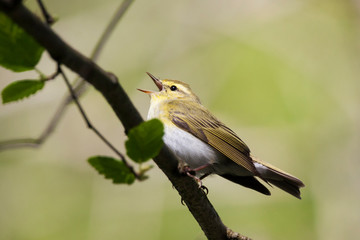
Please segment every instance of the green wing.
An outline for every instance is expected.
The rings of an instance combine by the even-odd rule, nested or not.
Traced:
[[[200,104],[187,101],[183,103],[180,99],[176,101],[172,101],[168,103],[169,109],[169,116],[172,122],[177,126],[204,141],[236,163],[256,175],[256,170],[250,155],[250,150],[248,147],[234,132],[219,121],[204,107]]]

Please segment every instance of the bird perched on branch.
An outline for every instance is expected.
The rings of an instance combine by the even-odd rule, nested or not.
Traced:
[[[181,170],[193,177],[201,183],[201,179],[211,174],[216,174],[233,182],[267,195],[270,195],[270,191],[261,183],[256,179],[258,178],[271,185],[274,185],[301,200],[299,188],[304,187],[303,182],[297,178],[271,165],[256,158],[251,154],[248,146],[229,128],[220,121],[201,104],[199,99],[192,91],[188,84],[177,80],[171,80],[167,79],[161,80],[149,73],[148,74],[160,91],[139,90],[150,95],[151,99],[148,115],[148,119],[157,118],[163,122],[164,126],[165,134],[163,138],[164,142],[174,154],[178,157]]]

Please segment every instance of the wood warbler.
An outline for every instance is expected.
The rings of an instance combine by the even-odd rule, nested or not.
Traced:
[[[258,177],[270,185],[272,184],[300,199],[300,192],[299,188],[304,186],[303,182],[297,178],[252,156],[248,147],[233,131],[222,123],[201,104],[199,98],[193,93],[188,84],[182,82],[177,80],[171,80],[167,79],[161,80],[155,77],[151,74],[147,73],[158,87],[159,91],[139,90],[150,95],[151,99],[148,115],[148,119],[157,118],[163,122],[165,134],[163,138],[164,142],[169,148],[178,158],[181,166],[188,166],[189,171],[193,172],[195,178],[202,179],[211,174],[217,174],[224,178],[248,188],[253,189],[263,194],[270,195],[270,191],[254,177]]]

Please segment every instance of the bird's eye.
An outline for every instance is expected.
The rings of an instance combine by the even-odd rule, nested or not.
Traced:
[[[178,88],[174,85],[173,84],[170,88],[171,91],[176,91],[177,89]]]

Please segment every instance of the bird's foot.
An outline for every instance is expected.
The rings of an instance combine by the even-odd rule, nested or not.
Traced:
[[[209,164],[193,169],[190,168],[187,164],[183,163],[179,163],[179,166],[178,166],[180,173],[185,174],[190,177],[192,178],[198,183],[199,187],[200,188],[201,188],[206,195],[210,192],[209,191],[207,187],[202,184],[202,178],[200,178],[196,176],[196,172],[205,168],[209,166]],[[182,202],[183,204],[183,199]]]

